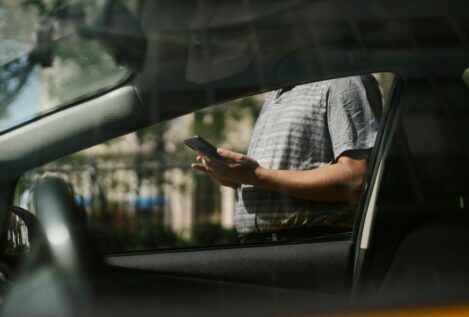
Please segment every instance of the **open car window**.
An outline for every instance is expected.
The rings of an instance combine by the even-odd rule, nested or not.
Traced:
[[[77,202],[86,212],[99,241],[103,252],[114,252],[218,245],[315,239],[321,237],[351,237],[359,195],[352,201],[328,201],[314,202],[281,194],[264,193],[251,186],[222,186],[205,173],[190,167],[196,162],[197,153],[184,144],[184,140],[195,135],[201,136],[215,146],[256,157],[261,165],[283,169],[288,168],[287,163],[297,160],[296,169],[306,170],[326,167],[337,163],[337,158],[349,151],[340,140],[329,146],[325,139],[340,137],[348,131],[344,124],[331,122],[330,116],[342,119],[341,113],[329,110],[313,112],[310,102],[333,104],[331,84],[370,80],[378,90],[364,89],[363,100],[375,100],[364,105],[368,117],[364,118],[360,129],[366,131],[355,142],[369,153],[374,143],[383,106],[388,98],[393,74],[378,74],[345,78],[290,87],[243,98],[211,107],[170,120],[93,147],[48,164],[27,173],[18,181],[14,204],[35,213],[32,201],[35,183],[45,176],[58,176],[70,184]],[[296,158],[284,158],[275,151],[292,151],[292,145],[300,152]],[[295,134],[303,123],[293,120],[306,120],[305,134],[295,140]],[[323,93],[324,101],[318,101],[311,91]],[[324,136],[318,129],[320,117],[324,119]],[[291,206],[297,209],[289,214],[281,214]],[[346,114],[351,105],[345,102],[343,108]],[[306,139],[295,145],[302,138],[314,139],[314,146]],[[287,112],[281,107],[291,107]],[[320,90],[327,86],[327,93]],[[288,135],[280,130],[288,129]]]

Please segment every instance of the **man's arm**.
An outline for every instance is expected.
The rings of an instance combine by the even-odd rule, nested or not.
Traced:
[[[286,195],[298,198],[320,202],[356,202],[359,197],[364,176],[366,172],[369,153],[369,150],[354,150],[343,153],[334,164],[310,170],[275,170],[262,167],[254,159],[242,154],[219,148],[218,153],[230,161],[229,163],[210,159],[203,156],[198,157],[199,163],[193,164],[193,168],[206,172],[219,183],[229,183],[232,188],[239,184],[249,184],[258,188],[275,191]]]
[[[368,156],[366,151],[350,151],[340,156],[337,162],[333,164],[318,168],[309,170],[274,170],[261,168],[258,172],[259,174],[259,181],[256,187],[276,191],[286,195],[298,198],[322,202],[356,202],[359,198],[365,173],[367,168],[367,160]]]

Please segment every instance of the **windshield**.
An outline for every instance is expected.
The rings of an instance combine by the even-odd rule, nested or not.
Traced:
[[[130,67],[124,63],[118,63],[115,55],[98,36],[94,36],[92,26],[99,20],[104,1],[17,1],[0,2],[0,133],[49,112],[68,105],[79,99],[118,84],[130,74]],[[126,1],[122,4],[128,14],[133,14],[135,8],[134,1]]]

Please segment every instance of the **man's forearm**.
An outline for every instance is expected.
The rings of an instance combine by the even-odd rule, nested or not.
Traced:
[[[338,158],[337,162],[327,166],[309,170],[276,170],[264,168],[254,159],[243,154],[222,149],[218,149],[218,153],[228,161],[221,161],[211,160],[206,157],[199,156],[201,163],[193,164],[193,168],[209,173],[215,180],[228,181],[235,184],[249,184],[258,188],[270,190],[282,193],[286,195],[298,198],[320,202],[354,202],[358,200],[364,176],[366,172],[369,150],[355,150],[346,152]]]
[[[311,170],[277,170],[267,169],[260,167],[256,170],[256,181],[253,185],[259,188],[275,191],[293,197],[321,202],[356,202],[359,197],[366,168],[366,162],[350,162],[353,164],[343,164],[339,162],[331,165]]]

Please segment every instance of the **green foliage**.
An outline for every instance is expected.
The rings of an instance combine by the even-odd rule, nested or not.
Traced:
[[[155,217],[151,215],[139,215],[131,226],[126,225],[122,226],[118,225],[115,221],[107,221],[102,217],[95,217],[93,222],[97,231],[98,239],[101,244],[101,249],[106,252],[114,252],[134,250],[143,250],[184,246],[188,244],[182,239],[169,227],[165,225]]]
[[[56,166],[62,168],[66,166],[75,167],[82,166],[86,166],[89,160],[89,158],[81,153],[80,152],[75,154],[64,157],[57,160],[50,164],[48,168],[50,168],[50,166]]]
[[[221,194],[219,185],[202,173],[191,171],[190,166],[196,155],[182,143],[185,135],[201,134],[216,145],[225,142],[230,129],[230,123],[246,120],[253,123],[260,109],[259,101],[254,98],[244,98],[227,104],[208,108],[193,114],[192,120],[169,121],[138,131],[131,137],[118,138],[100,145],[100,151],[83,151],[56,161],[36,170],[36,174],[53,170],[64,175],[73,186],[78,194],[83,194],[79,189],[85,185],[91,188],[91,196],[88,207],[91,214],[90,220],[96,230],[103,251],[108,252],[230,244],[238,243],[236,230],[223,228],[219,222],[221,210]],[[192,227],[176,232],[170,225],[170,221],[164,218],[169,207],[140,207],[131,203],[125,195],[119,200],[109,199],[119,186],[128,194],[138,197],[143,183],[156,187],[160,194],[164,193],[163,186],[169,185],[170,190],[192,196],[193,211],[191,216],[194,223]],[[192,178],[191,186],[184,181],[176,181],[167,176],[167,172],[175,169],[181,171],[185,178]],[[17,190],[21,193],[32,186],[31,182],[35,178],[31,172],[30,177],[21,178]],[[120,153],[119,149],[126,145],[121,142],[137,142],[136,151]],[[189,130],[185,128],[175,134],[174,126],[182,122],[193,122]],[[122,170],[135,180],[127,183],[127,179],[117,178],[118,172]]]
[[[193,200],[195,205],[195,209],[197,213],[197,220],[204,220],[209,219],[211,215],[220,211],[220,199],[219,186],[211,179],[204,174],[199,173],[195,173],[194,176],[196,189],[193,194]]]
[[[228,229],[222,228],[219,224],[215,224],[208,222],[199,223],[193,226],[192,231],[192,235],[190,239],[185,239],[179,236],[169,227],[157,222],[147,220],[138,224],[135,228],[113,227],[108,225],[102,228],[99,228],[98,239],[101,243],[101,249],[107,252],[116,252],[132,250],[145,250],[183,247],[234,244],[239,242],[235,229]]]
[[[218,106],[205,111],[201,111],[194,113],[194,121],[193,128],[194,134],[202,136],[214,144],[218,144],[224,139],[225,133],[225,118],[223,110]]]
[[[54,4],[51,5],[50,1],[36,0],[24,0],[23,4],[24,4],[25,7],[31,6],[29,7],[35,7],[38,11],[41,16],[48,15],[54,8]]]
[[[220,224],[215,224],[208,222],[197,223],[197,224],[193,226],[192,231],[192,238],[189,244],[196,246],[208,246],[213,245],[234,244],[239,243],[238,235],[235,229],[227,229],[223,228]]]
[[[54,43],[54,64],[52,68],[44,70],[45,73],[51,75],[52,79],[49,83],[50,87],[49,89],[51,96],[58,99],[61,103],[65,103],[82,96],[113,85],[126,76],[127,72],[125,69],[119,69],[116,65],[111,56],[107,54],[98,42],[91,40],[82,38],[77,35],[73,35],[64,38]]]

